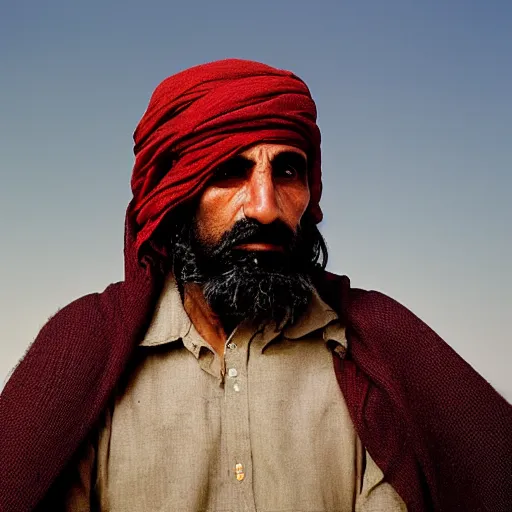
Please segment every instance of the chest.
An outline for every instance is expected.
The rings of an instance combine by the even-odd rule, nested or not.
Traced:
[[[331,351],[312,337],[299,342],[282,340],[261,350],[257,345],[245,347],[232,343],[226,347],[225,362],[208,358],[200,364],[197,358],[182,346],[176,345],[146,356],[113,408],[109,428],[104,430],[100,439],[99,486],[109,510],[168,510],[171,503],[174,510],[192,511],[197,510],[341,510],[352,508],[361,456],[361,448],[335,377]],[[224,378],[219,374],[221,365],[224,369]]]

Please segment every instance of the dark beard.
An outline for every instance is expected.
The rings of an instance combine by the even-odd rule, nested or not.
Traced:
[[[205,299],[222,323],[226,332],[231,332],[243,319],[258,323],[275,322],[277,328],[282,329],[285,325],[295,323],[308,307],[313,292],[311,251],[300,230],[296,234],[282,222],[263,225],[254,220],[242,219],[216,243],[200,239],[194,222],[184,227],[177,233],[172,245],[173,269],[176,279],[181,286],[191,282],[202,285]],[[250,251],[233,248],[247,243],[267,243],[280,245],[285,251]]]

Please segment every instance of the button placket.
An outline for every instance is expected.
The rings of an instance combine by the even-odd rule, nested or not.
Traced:
[[[226,389],[230,389],[238,393],[239,393],[242,387],[241,384],[242,380],[246,379],[246,373],[247,349],[246,345],[242,345],[239,349],[239,345],[231,339],[226,346],[228,350],[225,353],[225,358],[226,374],[227,378],[225,383]]]
[[[226,443],[230,464],[229,471],[231,480],[238,490],[241,501],[249,505],[248,510],[255,511],[255,504],[252,483],[252,462],[249,425],[249,412],[247,390],[247,356],[248,352],[247,333],[237,331],[233,339],[226,344],[225,359],[226,374],[224,390],[225,396],[225,419],[227,427],[226,436]]]

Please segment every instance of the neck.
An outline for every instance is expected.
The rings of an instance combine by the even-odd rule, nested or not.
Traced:
[[[197,331],[211,346],[220,356],[224,356],[224,348],[227,337],[222,323],[206,301],[203,294],[201,286],[195,283],[185,283],[183,290],[183,302],[185,310]]]

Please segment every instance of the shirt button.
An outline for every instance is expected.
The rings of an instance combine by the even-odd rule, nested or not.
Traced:
[[[233,387],[233,388],[235,392],[239,392],[240,391],[240,387],[238,383],[235,383]]]
[[[233,378],[236,377],[237,377],[238,373],[236,369],[235,368],[231,368],[229,369],[228,370],[228,376]]]
[[[228,342],[227,348],[231,350],[233,350],[237,348],[237,347],[236,343],[232,342],[230,342],[229,344]]]
[[[244,469],[242,464],[238,463],[237,463],[235,467],[235,472],[236,478],[238,481],[242,481],[245,477]]]

